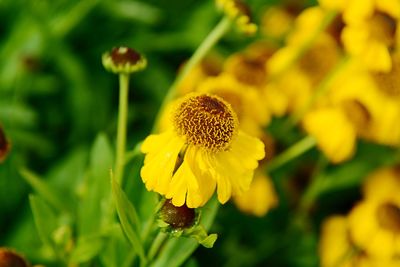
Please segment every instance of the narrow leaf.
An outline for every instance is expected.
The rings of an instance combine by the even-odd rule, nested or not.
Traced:
[[[136,252],[138,253],[142,260],[146,260],[144,249],[140,237],[140,231],[139,220],[135,208],[132,204],[115,179],[111,171],[111,180],[112,190],[113,196],[122,228],[128,239],[131,243]]]
[[[58,210],[62,212],[67,211],[68,211],[68,208],[62,200],[60,199],[58,194],[57,194],[55,189],[53,188],[43,180],[38,177],[37,175],[30,171],[26,169],[21,169],[20,173],[25,180],[30,184],[39,195],[51,205]]]
[[[57,219],[56,215],[52,209],[46,203],[43,199],[39,196],[30,195],[29,198],[35,224],[40,238],[44,244],[54,249],[54,245],[51,237],[53,233],[57,227]]]

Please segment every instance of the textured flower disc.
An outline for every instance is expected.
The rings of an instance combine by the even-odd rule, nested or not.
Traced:
[[[381,205],[380,205],[377,210],[377,218],[380,225],[384,228],[395,233],[400,233],[400,207],[397,206],[391,203],[386,203]]]
[[[188,144],[193,145],[200,146],[214,152],[225,150],[228,148],[234,136],[237,132],[238,124],[237,117],[230,105],[219,97],[205,94],[199,95],[194,95],[192,94],[184,99],[177,108],[174,115],[174,125],[176,130],[179,135],[183,136]]]

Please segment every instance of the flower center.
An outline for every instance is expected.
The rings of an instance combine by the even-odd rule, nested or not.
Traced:
[[[376,12],[372,17],[369,24],[369,28],[371,36],[374,39],[382,42],[389,47],[393,46],[395,42],[396,24],[396,20],[384,13],[380,12]]]
[[[299,65],[302,71],[306,73],[309,76],[313,83],[315,85],[319,84],[337,63],[339,56],[338,52],[337,47],[333,39],[328,39],[317,43],[302,56],[299,61]]]
[[[350,99],[343,102],[342,105],[346,114],[349,119],[359,130],[366,129],[368,126],[372,118],[370,113],[365,105],[359,101],[355,99]]]
[[[266,79],[266,71],[264,67],[264,62],[260,60],[248,58],[244,56],[238,56],[236,64],[232,64],[230,72],[231,71],[237,79],[239,81],[245,84],[256,86],[261,86],[265,83]]]
[[[390,97],[400,97],[400,54],[395,54],[393,57],[393,63],[392,70],[388,73],[377,73],[373,74],[373,77],[375,81],[378,88],[383,92]]]
[[[177,108],[174,115],[174,125],[177,133],[185,138],[188,144],[200,146],[214,152],[225,150],[229,147],[230,143],[237,131],[238,124],[236,115],[229,104],[219,97],[210,95],[203,94],[201,95],[191,95],[183,100]]]
[[[400,207],[392,203],[386,203],[381,205],[380,205],[377,210],[377,218],[379,223],[381,227],[393,232],[398,233],[400,234]]]
[[[140,54],[138,53],[134,50],[130,48],[126,47],[116,47],[112,49],[111,53],[111,57],[115,65],[124,65],[128,63],[132,65],[135,65],[141,58]]]

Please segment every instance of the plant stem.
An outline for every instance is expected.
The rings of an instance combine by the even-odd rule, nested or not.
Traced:
[[[147,258],[150,263],[152,260],[156,255],[164,243],[168,236],[167,234],[160,231],[159,231],[157,235],[152,243],[151,248],[150,246],[149,252]]]
[[[167,103],[168,103],[176,96],[176,92],[179,85],[182,81],[190,72],[206,55],[215,44],[223,37],[225,33],[229,30],[232,23],[229,17],[224,17],[215,27],[208,35],[200,45],[191,57],[183,67],[182,71],[180,72],[175,80],[169,89],[162,103],[156,118],[152,133],[155,132],[158,126],[161,115]]]
[[[115,172],[115,176],[118,183],[122,185],[123,173],[124,175],[125,154],[126,144],[127,126],[128,104],[129,80],[129,74],[121,73],[119,76],[120,91],[119,92],[119,108],[118,119],[117,136],[116,153]]]
[[[273,159],[267,167],[267,171],[270,172],[280,167],[295,158],[304,153],[315,146],[316,145],[316,141],[314,137],[310,136],[307,136],[301,140],[293,145]]]

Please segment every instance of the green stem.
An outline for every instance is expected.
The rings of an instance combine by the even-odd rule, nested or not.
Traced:
[[[118,183],[122,185],[123,173],[124,175],[125,154],[126,144],[127,126],[128,104],[129,79],[129,74],[121,73],[119,76],[120,89],[119,94],[119,110],[118,117],[117,136],[116,153],[115,172],[115,176]]]
[[[149,252],[147,258],[150,263],[154,258],[164,243],[168,236],[167,234],[160,231],[159,231],[152,244],[149,250]]]
[[[143,142],[138,142],[140,143],[137,143],[133,150],[126,152],[125,157],[125,164],[129,163],[132,160],[136,157],[141,154],[141,146]]]
[[[156,118],[152,133],[155,132],[158,126],[161,115],[167,104],[176,96],[176,92],[179,85],[182,81],[190,72],[206,55],[215,44],[223,37],[225,33],[229,30],[232,23],[228,17],[224,17],[209,34],[200,45],[191,57],[184,66],[182,70],[177,77],[169,89],[162,103]]]
[[[289,162],[293,159],[304,153],[312,148],[316,145],[316,141],[314,137],[310,136],[307,136],[301,140],[290,147],[272,160],[267,167],[267,171],[270,172],[277,169],[283,165]]]

